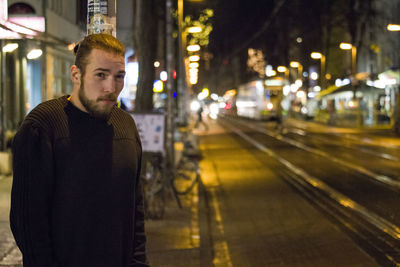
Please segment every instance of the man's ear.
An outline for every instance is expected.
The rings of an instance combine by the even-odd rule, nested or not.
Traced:
[[[70,71],[70,77],[71,79],[74,84],[79,84],[81,81],[81,72],[79,68],[75,65],[72,65]]]

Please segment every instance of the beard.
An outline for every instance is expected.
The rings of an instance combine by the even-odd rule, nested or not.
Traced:
[[[102,106],[99,102],[105,100],[110,100],[116,103],[116,97],[112,94],[108,94],[104,96],[98,98],[94,100],[89,99],[85,94],[84,83],[83,79],[81,79],[81,83],[78,96],[80,101],[89,114],[94,117],[100,119],[104,120],[108,120],[108,119],[115,104]]]

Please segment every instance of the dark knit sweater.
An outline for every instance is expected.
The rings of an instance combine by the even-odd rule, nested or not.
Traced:
[[[28,114],[15,137],[13,146],[14,174],[12,190],[10,221],[12,230],[18,246],[23,254],[24,266],[45,267],[109,267],[146,266],[143,204],[139,181],[141,158],[141,145],[133,118],[128,114],[115,106],[108,121],[97,119],[78,109],[64,97],[40,104]]]

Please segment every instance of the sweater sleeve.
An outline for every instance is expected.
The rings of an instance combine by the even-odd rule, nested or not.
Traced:
[[[53,177],[53,161],[51,141],[43,130],[31,123],[25,122],[15,137],[13,145],[13,181],[11,197],[10,225],[17,244],[23,255],[23,265],[29,267],[40,267],[55,266],[53,256],[51,237],[50,220],[50,212],[52,199]]]
[[[141,161],[140,159],[138,165],[139,167],[137,175],[136,197],[135,220],[135,227],[133,261],[130,267],[147,267],[149,266],[146,255],[146,242],[145,227],[144,223],[145,219],[144,211],[143,192],[142,183],[140,178],[141,166]]]

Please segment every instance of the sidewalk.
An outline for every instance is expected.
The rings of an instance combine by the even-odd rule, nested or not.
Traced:
[[[205,266],[204,261],[208,258],[203,256],[203,252],[200,245],[200,224],[202,221],[198,214],[203,213],[204,207],[204,199],[199,197],[201,190],[201,185],[196,185],[189,194],[179,196],[183,208],[179,208],[177,203],[171,191],[167,191],[166,202],[166,208],[164,216],[161,220],[146,220],[145,224],[147,239],[147,253],[150,266],[155,267],[162,266],[181,267],[196,267]],[[184,144],[179,144],[176,151],[175,160],[177,161],[181,155]]]

